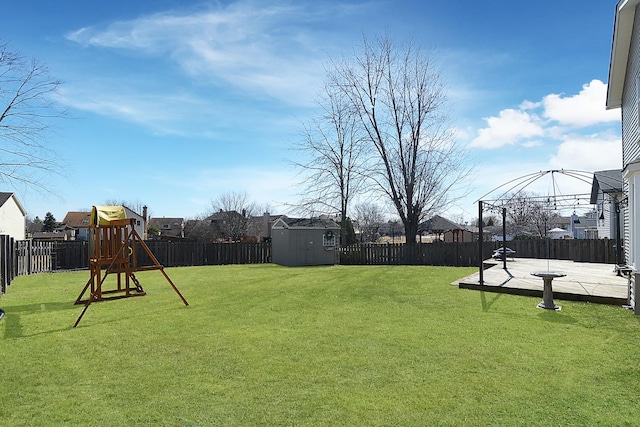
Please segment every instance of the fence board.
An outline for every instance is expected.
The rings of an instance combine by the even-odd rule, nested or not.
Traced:
[[[440,242],[419,245],[416,259],[408,260],[405,244],[359,244],[339,249],[340,263],[356,265],[408,265],[475,266],[479,264],[477,242],[465,242],[451,243]],[[271,263],[271,243],[209,243],[187,242],[147,241],[146,243],[159,262],[166,267],[184,266],[261,263]],[[516,251],[516,257],[564,259],[582,262],[615,263],[615,242],[608,239],[600,240],[525,240],[509,241],[508,246]],[[52,266],[48,269],[81,269],[88,268],[88,242],[76,241],[74,242],[56,242],[55,251],[51,254]],[[4,253],[11,250],[0,242],[0,273],[8,278],[12,270],[10,264],[7,271],[1,260],[5,257]],[[490,258],[493,250],[501,246],[501,242],[484,242],[483,259]],[[143,250],[137,249],[139,265],[152,265],[151,261]],[[44,264],[29,268],[39,271],[47,271],[48,266]],[[21,263],[18,270],[23,271],[25,266]],[[32,254],[36,255],[40,249],[35,249]]]
[[[50,242],[35,242],[31,240],[25,240],[17,241],[6,235],[0,235],[0,294],[4,294],[14,278],[18,276],[31,274],[53,270],[53,263],[54,245]]]
[[[418,244],[417,260],[408,259],[404,244],[358,244],[346,247],[340,249],[340,263],[348,265],[390,265],[405,264],[448,266],[479,266],[477,242],[437,242],[426,244]],[[572,260],[578,262],[609,263],[615,263],[615,242],[608,239],[592,240],[557,240],[534,239],[510,241],[506,245],[515,250],[517,257],[546,259],[548,257],[555,259]],[[483,249],[483,260],[491,257],[494,250],[502,246],[501,242],[485,242]]]

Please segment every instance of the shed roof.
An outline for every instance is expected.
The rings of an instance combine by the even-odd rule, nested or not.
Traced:
[[[0,192],[0,206],[2,206],[11,198],[13,198],[16,204],[24,216],[25,214],[26,216],[26,211],[21,204],[13,192]]]
[[[275,221],[272,228],[279,228],[300,229],[304,228],[327,229],[339,229],[340,227],[334,220],[326,218],[290,218],[286,216],[282,216]]]

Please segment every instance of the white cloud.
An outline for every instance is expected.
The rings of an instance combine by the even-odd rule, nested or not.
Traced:
[[[504,109],[497,115],[484,119],[488,126],[478,130],[476,138],[470,143],[471,147],[494,149],[509,145],[519,144],[528,148],[544,145],[544,141],[538,140],[529,140],[533,137],[540,137],[553,140],[563,140],[568,131],[574,131],[599,125],[619,124],[620,120],[620,110],[605,110],[606,85],[600,81],[595,79],[584,85],[581,91],[575,95],[566,97],[556,94],[545,95],[540,103],[526,100],[521,103],[518,109]]]
[[[487,122],[488,127],[478,130],[478,135],[470,144],[471,147],[487,148],[498,148],[506,145],[510,145],[514,144],[520,140],[532,137],[541,136],[545,133],[536,116],[527,113],[523,111],[512,109],[501,110],[498,117],[491,117],[483,119]]]
[[[86,46],[136,51],[146,55],[165,57],[178,64],[187,76],[202,82],[232,85],[238,90],[272,97],[290,104],[311,105],[324,72],[322,64],[331,35],[324,34],[317,27],[315,32],[310,33],[302,28],[315,20],[330,20],[349,12],[350,8],[338,5],[318,5],[311,7],[294,3],[259,4],[251,1],[238,1],[223,7],[195,11],[158,13],[133,20],[115,22],[103,27],[86,27],[68,34],[68,39]]]
[[[142,92],[138,89],[114,82],[96,82],[86,85],[79,83],[72,84],[62,89],[58,95],[57,101],[63,105],[80,110],[88,111],[143,126],[160,135],[204,135],[213,128],[209,117],[219,117],[225,113],[221,110],[216,112],[214,105],[208,103],[192,94],[176,92],[172,93],[156,93]]]
[[[550,120],[558,122],[562,125],[577,127],[585,127],[602,123],[607,123],[620,121],[620,109],[606,110],[605,104],[607,85],[601,81],[594,79],[589,83],[584,85],[581,91],[576,95],[566,97],[556,94],[550,94],[544,97],[542,103],[544,110],[543,116]]]
[[[560,168],[577,170],[592,171],[622,168],[622,145],[618,136],[610,134],[596,134],[592,135],[573,135],[565,136],[562,143],[557,148],[556,153],[551,156],[549,163],[550,168]]]

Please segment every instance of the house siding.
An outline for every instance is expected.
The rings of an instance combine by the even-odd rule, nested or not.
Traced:
[[[13,196],[8,198],[6,202],[0,207],[0,234],[8,235],[16,240],[25,240],[25,229],[26,223],[24,214],[16,202]]]
[[[640,78],[640,24],[638,17],[640,6],[636,6],[631,41],[623,90],[621,110],[622,122],[622,144],[623,170],[627,170],[629,166],[640,159],[640,122],[639,118],[640,110],[639,104],[640,94],[639,82]],[[628,195],[628,205],[622,207],[623,237],[625,258],[626,264],[631,265],[636,269],[629,277],[629,302],[636,314],[640,311],[640,307],[636,307],[636,284],[640,279],[640,275],[636,272],[639,267],[636,263],[639,239],[638,238],[640,224],[635,221],[638,214],[637,209],[639,208],[636,194],[640,195],[639,190],[634,183],[637,179],[631,171],[629,174],[625,174],[623,185],[624,194]]]
[[[629,60],[627,66],[626,78],[624,84],[622,103],[622,129],[623,151],[623,164],[625,167],[629,164],[637,160],[640,156],[640,136],[638,96],[640,89],[637,82],[640,78],[640,37],[636,37],[640,32],[640,19],[638,19],[638,12],[640,7],[636,7],[636,17],[634,21],[633,34],[630,49]]]

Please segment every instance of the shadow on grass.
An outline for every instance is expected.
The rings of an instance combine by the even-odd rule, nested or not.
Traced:
[[[42,303],[22,305],[15,306],[5,307],[5,311],[8,313],[34,313],[52,311],[57,311],[71,309],[78,307],[72,302],[51,302],[49,303]]]
[[[549,322],[561,324],[576,324],[577,320],[561,311],[558,311],[546,309],[538,309],[542,311],[537,315],[539,319]]]
[[[488,302],[487,301],[486,292],[482,291],[480,291],[481,300],[482,308],[483,312],[488,312],[491,306],[501,298],[502,294],[500,293],[492,293],[490,294],[494,297]]]
[[[6,322],[4,332],[4,339],[12,339],[25,338],[54,333],[60,332],[72,329],[71,325],[68,327],[50,330],[36,332],[31,334],[25,334],[21,322],[21,314],[12,313],[5,316],[5,320]]]
[[[27,335],[25,335],[21,322],[22,315],[30,315],[72,309],[76,307],[72,302],[51,302],[49,303],[31,304],[5,307],[5,319],[4,338],[21,338],[63,331],[71,328],[65,328],[39,332]]]

